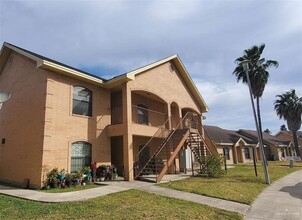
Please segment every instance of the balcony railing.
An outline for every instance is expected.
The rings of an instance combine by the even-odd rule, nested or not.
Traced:
[[[158,127],[162,125],[167,119],[168,118],[166,114],[165,113],[149,109],[138,106],[133,105],[132,108],[132,122],[134,123],[147,125],[155,127]]]
[[[166,114],[165,113],[149,109],[138,106],[133,105],[132,108],[132,122],[138,124],[142,124],[157,127],[161,126],[167,119],[168,118]],[[111,124],[122,124],[123,122],[123,110],[122,106],[117,106],[119,107],[112,107],[111,112]]]

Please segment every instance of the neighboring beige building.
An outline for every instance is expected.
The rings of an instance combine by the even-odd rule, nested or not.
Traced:
[[[296,156],[296,151],[293,142],[293,136],[291,131],[279,131],[275,136],[276,138],[287,141],[288,143],[288,147],[282,151],[283,158],[284,157],[291,157]],[[301,154],[302,152],[302,148],[301,150],[302,144],[302,131],[297,131],[297,135],[298,143],[300,148]]]
[[[282,152],[289,148],[289,142],[283,139],[278,138],[274,136],[264,132],[262,132],[264,148],[264,153],[267,160],[284,160],[285,158]],[[240,129],[238,132],[240,134],[253,140],[258,142],[258,136],[257,131]],[[256,149],[257,158],[260,160],[260,151],[259,144],[257,144]]]
[[[98,164],[113,164],[117,166],[119,174],[130,181],[146,173],[156,173],[158,183],[165,173],[174,173],[185,169],[181,151],[188,148],[197,159],[208,153],[217,153],[217,150],[205,134],[202,125],[202,114],[208,110],[204,101],[178,56],[174,55],[146,66],[108,80],[98,77],[50,59],[13,45],[4,42],[1,50],[0,59],[0,91],[8,91],[12,94],[10,100],[5,103],[0,111],[0,181],[21,185],[29,181],[30,187],[36,188],[40,187],[47,171],[55,167],[71,172],[89,165],[94,161]]]
[[[241,129],[237,131],[224,129],[214,126],[205,125],[204,127],[207,134],[217,147],[218,153],[225,156],[227,164],[248,163],[253,162],[253,157],[257,161],[261,161],[260,151],[257,132],[252,130],[247,130]],[[290,142],[284,138],[280,138],[263,132],[264,153],[267,160],[285,160],[287,156],[295,156],[295,153]]]
[[[257,161],[261,158],[256,156],[256,149],[257,141],[254,140],[240,134],[236,131],[231,130],[223,129],[217,126],[204,125],[204,127],[207,134],[217,147],[218,153],[225,156],[227,164],[248,163],[253,162],[254,154]]]

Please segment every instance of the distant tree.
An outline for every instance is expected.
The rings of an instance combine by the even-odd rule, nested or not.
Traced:
[[[285,124],[281,125],[280,130],[281,131],[287,131],[287,129],[285,125],[283,125]]]
[[[270,134],[271,134],[271,132],[268,128],[264,130],[265,133]]]
[[[278,99],[275,100],[274,104],[274,108],[276,112],[280,119],[284,118],[287,122],[287,125],[288,129],[292,132],[294,145],[296,150],[297,156],[301,156],[301,152],[299,148],[297,137],[297,132],[300,128],[301,126],[302,104],[302,97],[298,97],[296,94],[294,89],[292,90],[276,96]]]
[[[245,71],[244,70],[242,64],[243,61],[248,61],[249,67],[249,72],[248,72],[251,84],[251,88],[254,99],[256,99],[257,107],[257,115],[260,132],[260,137],[263,141],[262,132],[262,126],[260,112],[260,108],[259,99],[261,98],[268,80],[269,76],[268,68],[273,67],[278,67],[279,63],[273,60],[265,60],[265,58],[261,58],[262,53],[265,47],[265,44],[261,44],[260,46],[253,46],[249,49],[244,50],[243,56],[236,59],[235,62],[237,66],[233,72],[233,73],[237,78],[237,82],[241,81],[246,84],[248,83]]]

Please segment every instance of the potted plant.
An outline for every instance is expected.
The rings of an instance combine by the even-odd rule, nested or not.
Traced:
[[[62,169],[58,174],[58,179],[61,181],[63,181],[65,177],[66,173],[65,169]]]
[[[91,179],[91,170],[89,166],[85,166],[87,167],[84,167],[81,171],[83,175],[84,182],[90,181]]]
[[[82,178],[83,178],[81,170],[77,170],[74,174],[74,181],[75,185],[80,185],[82,182]]]
[[[47,175],[47,184],[52,188],[56,188],[58,187],[59,179],[58,180],[59,173],[58,168],[55,168],[51,170]]]
[[[107,174],[107,167],[106,165],[103,165],[99,166],[96,170],[96,175],[98,179],[99,177],[101,181],[105,181]]]
[[[65,183],[67,187],[71,187],[73,178],[73,175],[68,173],[65,175]]]

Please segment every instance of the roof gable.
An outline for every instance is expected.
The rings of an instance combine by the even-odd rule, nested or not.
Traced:
[[[86,72],[67,65],[46,57],[30,51],[11,44],[4,42],[4,43],[1,49],[0,56],[0,72],[2,71],[5,65],[7,59],[11,51],[14,51],[23,55],[37,62],[37,68],[47,69],[59,73],[77,78],[80,78],[86,81],[91,81],[95,84],[101,84],[106,81],[106,80],[102,78]]]
[[[274,137],[277,137],[282,134],[283,134],[287,135],[291,137],[293,136],[291,131],[286,131],[288,130],[284,131],[280,131],[274,135],[276,136]],[[301,139],[302,141],[302,131],[297,131],[297,135],[298,139]]]
[[[172,62],[175,67],[182,78],[184,82],[193,96],[197,103],[201,108],[203,112],[207,112],[208,108],[204,100],[200,94],[198,90],[190,76],[179,57],[177,54],[171,56],[150,64],[137,69],[133,70],[129,72],[118,76],[111,79],[106,82],[106,83],[110,89],[117,85],[125,82],[126,81],[135,80],[135,76],[140,75],[138,74],[143,74],[149,70],[168,62]]]
[[[100,86],[110,89],[120,85],[128,81],[135,80],[135,76],[155,67],[167,62],[172,62],[178,70],[182,77],[186,85],[203,112],[207,112],[208,108],[204,100],[200,94],[179,57],[176,54],[163,59],[145,66],[139,68],[124,74],[118,76],[108,80],[105,79],[86,72],[72,67],[38,54],[11,44],[4,42],[0,54],[0,73],[1,73],[9,56],[11,51],[15,51],[37,62],[37,68],[49,70],[72,77],[87,81]]]

